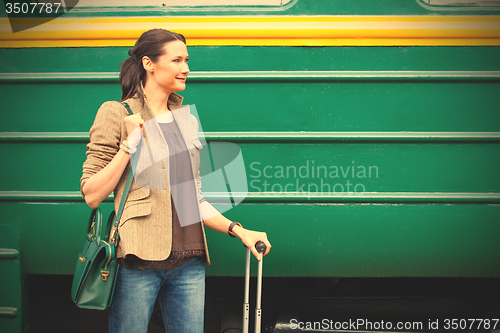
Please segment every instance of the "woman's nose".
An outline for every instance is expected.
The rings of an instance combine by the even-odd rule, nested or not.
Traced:
[[[187,74],[190,72],[189,67],[187,63],[185,63],[185,64],[182,68],[182,70],[181,68],[182,73]]]

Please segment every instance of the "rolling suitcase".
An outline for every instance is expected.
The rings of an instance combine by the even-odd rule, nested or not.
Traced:
[[[250,264],[251,252],[249,248],[247,248],[246,256],[245,279],[244,303],[243,324],[243,333],[249,333],[249,295],[250,273]],[[262,277],[263,255],[258,263],[257,284],[257,295],[256,299],[255,320],[255,333],[261,333],[261,303],[262,281]],[[255,246],[259,253],[263,254],[266,251],[266,245],[262,242],[257,242]]]

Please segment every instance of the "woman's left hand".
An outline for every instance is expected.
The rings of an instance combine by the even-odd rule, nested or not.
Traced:
[[[260,255],[255,248],[255,244],[260,241],[266,245],[266,250],[264,256],[268,254],[271,248],[271,245],[267,238],[267,234],[265,232],[261,232],[249,230],[242,228],[237,228],[241,230],[237,231],[233,229],[238,237],[239,237],[245,246],[249,248],[257,259],[260,260]]]

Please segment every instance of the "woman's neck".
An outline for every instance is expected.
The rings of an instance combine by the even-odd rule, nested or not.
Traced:
[[[166,93],[157,87],[151,87],[146,84],[144,91],[146,99],[155,117],[156,117],[170,111],[167,104],[170,93]]]

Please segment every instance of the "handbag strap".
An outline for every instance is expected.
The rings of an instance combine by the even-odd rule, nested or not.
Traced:
[[[123,192],[118,210],[116,213],[113,224],[113,231],[111,232],[110,243],[116,246],[119,240],[119,236],[117,228],[125,205],[134,175],[134,168],[137,164],[140,153],[142,137],[137,146],[137,149],[133,156],[131,163],[132,163]],[[125,102],[120,103],[126,108],[130,115],[134,115],[129,105]]]

